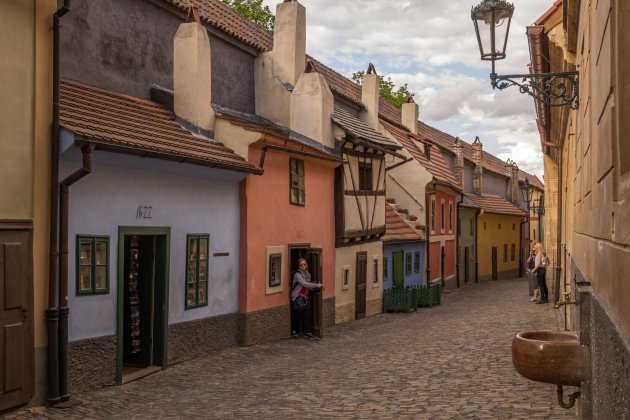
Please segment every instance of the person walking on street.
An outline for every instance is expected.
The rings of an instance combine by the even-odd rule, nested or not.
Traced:
[[[538,280],[538,285],[540,289],[541,296],[537,304],[543,304],[548,303],[548,289],[546,283],[546,270],[547,260],[541,243],[536,243],[536,244],[534,249],[536,253],[534,270],[533,268],[532,273],[535,273]]]
[[[292,283],[291,304],[293,314],[292,319],[292,337],[297,339],[300,328],[304,338],[316,338],[313,334],[313,315],[312,306],[309,294],[311,289],[323,288],[321,283],[313,283],[308,269],[308,265],[306,260],[302,258],[298,262],[298,271],[295,272]]]

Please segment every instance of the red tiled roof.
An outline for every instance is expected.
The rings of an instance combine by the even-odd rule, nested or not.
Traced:
[[[519,169],[519,173],[518,177],[519,181],[524,182],[527,177],[527,179],[530,185],[542,191],[545,189],[544,185],[536,175],[532,175],[525,172]]]
[[[383,242],[421,241],[422,237],[413,229],[409,225],[388,203],[385,204],[386,228],[386,234],[381,238]]]
[[[61,86],[60,122],[63,127],[98,144],[106,149],[122,152],[144,152],[157,158],[180,161],[207,166],[254,173],[260,173],[258,169],[219,142],[196,137],[176,123],[173,114],[164,107],[156,103],[63,79]]]
[[[511,203],[502,197],[497,195],[486,194],[480,195],[472,193],[469,193],[465,196],[472,201],[477,206],[481,208],[486,212],[489,213],[519,216],[525,217],[527,213],[517,206]]]
[[[219,29],[241,41],[247,45],[251,46],[261,51],[270,51],[273,46],[273,34],[254,22],[250,21],[219,0],[163,0],[185,11],[189,11],[190,6],[194,4],[197,6],[201,20]]]
[[[441,153],[438,147],[429,140],[424,142],[433,145],[431,151],[431,159],[428,159],[421,149],[416,146],[415,142],[424,140],[419,136],[415,135],[408,131],[381,119],[381,123],[418,162],[431,173],[436,181],[448,184],[457,191],[461,191],[452,172]]]
[[[339,106],[334,106],[334,113],[332,117],[333,121],[345,130],[349,135],[389,149],[400,149],[399,145],[372,128]]]

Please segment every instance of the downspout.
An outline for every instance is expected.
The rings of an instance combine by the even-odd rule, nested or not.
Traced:
[[[562,269],[561,263],[562,253],[562,223],[563,221],[561,212],[563,204],[562,183],[563,185],[563,155],[562,150],[558,150],[558,166],[559,170],[558,179],[558,203],[557,212],[558,218],[557,229],[557,242],[555,274],[554,304],[558,302],[560,297],[560,284]]]
[[[528,253],[529,249],[529,242],[526,244],[521,243],[521,252],[519,252],[519,277],[523,277],[524,273],[523,272],[523,259],[524,253]],[[520,222],[520,231],[522,234],[523,225],[527,223],[527,228],[526,237],[521,239],[522,243],[524,238],[526,241],[529,237],[530,225],[530,221],[529,210],[528,214],[524,220]],[[529,208],[529,202],[528,204],[528,210]]]
[[[475,283],[479,283],[478,272],[478,248],[479,217],[481,213],[482,209],[478,209],[476,212],[475,217]]]
[[[83,159],[83,166],[71,174],[60,183],[60,204],[59,208],[60,216],[59,224],[60,238],[60,258],[59,281],[59,300],[60,304],[59,311],[59,389],[61,402],[69,400],[68,373],[68,317],[69,313],[68,300],[68,230],[69,208],[69,187],[90,173],[92,166],[92,152],[95,146],[91,144],[84,144],[81,148]]]
[[[47,327],[47,403],[52,406],[60,402],[59,391],[59,370],[58,335],[59,313],[56,296],[59,251],[58,246],[58,222],[59,188],[58,173],[59,165],[60,121],[60,65],[59,61],[60,49],[60,18],[69,11],[70,0],[64,0],[64,5],[53,14],[53,113],[51,159],[50,209],[49,230],[49,247],[48,300],[48,307],[45,312]]]
[[[430,264],[430,233],[431,229],[430,220],[430,213],[432,209],[430,205],[430,197],[436,193],[436,183],[435,180],[432,184],[433,191],[429,192],[425,194],[425,215],[426,237],[426,275],[426,280],[427,288],[431,286],[430,273],[431,273]]]
[[[456,262],[456,287],[460,289],[460,264],[461,254],[459,250],[459,238],[461,231],[461,227],[459,223],[460,220],[459,215],[460,209],[460,205],[463,201],[464,195],[463,192],[456,203],[457,204],[456,219],[456,224],[457,222],[455,233],[455,246],[457,259]]]

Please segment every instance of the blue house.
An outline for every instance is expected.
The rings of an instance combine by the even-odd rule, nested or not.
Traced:
[[[383,285],[384,289],[395,287],[422,286],[424,277],[424,263],[425,241],[423,234],[423,226],[418,225],[416,221],[406,213],[405,209],[399,209],[397,204],[387,202],[386,207],[386,234],[382,237],[383,243]]]

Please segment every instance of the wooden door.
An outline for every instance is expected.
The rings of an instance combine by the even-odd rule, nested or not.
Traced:
[[[497,247],[492,247],[492,280],[496,280],[498,279],[498,275],[497,262],[498,262],[497,257],[498,254]]]
[[[465,247],[464,250],[464,283],[468,283],[470,279],[470,262],[469,247]]]
[[[313,311],[313,333],[320,338],[323,337],[323,291],[320,289],[312,289],[311,300]],[[307,262],[309,267],[309,271],[311,275],[311,280],[315,283],[322,283],[322,272],[321,249],[309,249],[307,256]]]
[[[443,246],[441,247],[440,258],[440,273],[442,284],[444,284],[445,276],[445,247]]]
[[[355,303],[355,319],[361,319],[366,317],[366,295],[367,291],[366,289],[367,267],[367,252],[358,252],[356,256]]]
[[[404,251],[397,251],[393,253],[393,287],[400,287],[400,288],[404,287]]]
[[[34,381],[33,374],[34,359],[33,324],[33,288],[31,250],[31,230],[8,230],[0,230],[0,411],[21,405],[29,401],[33,394]]]

